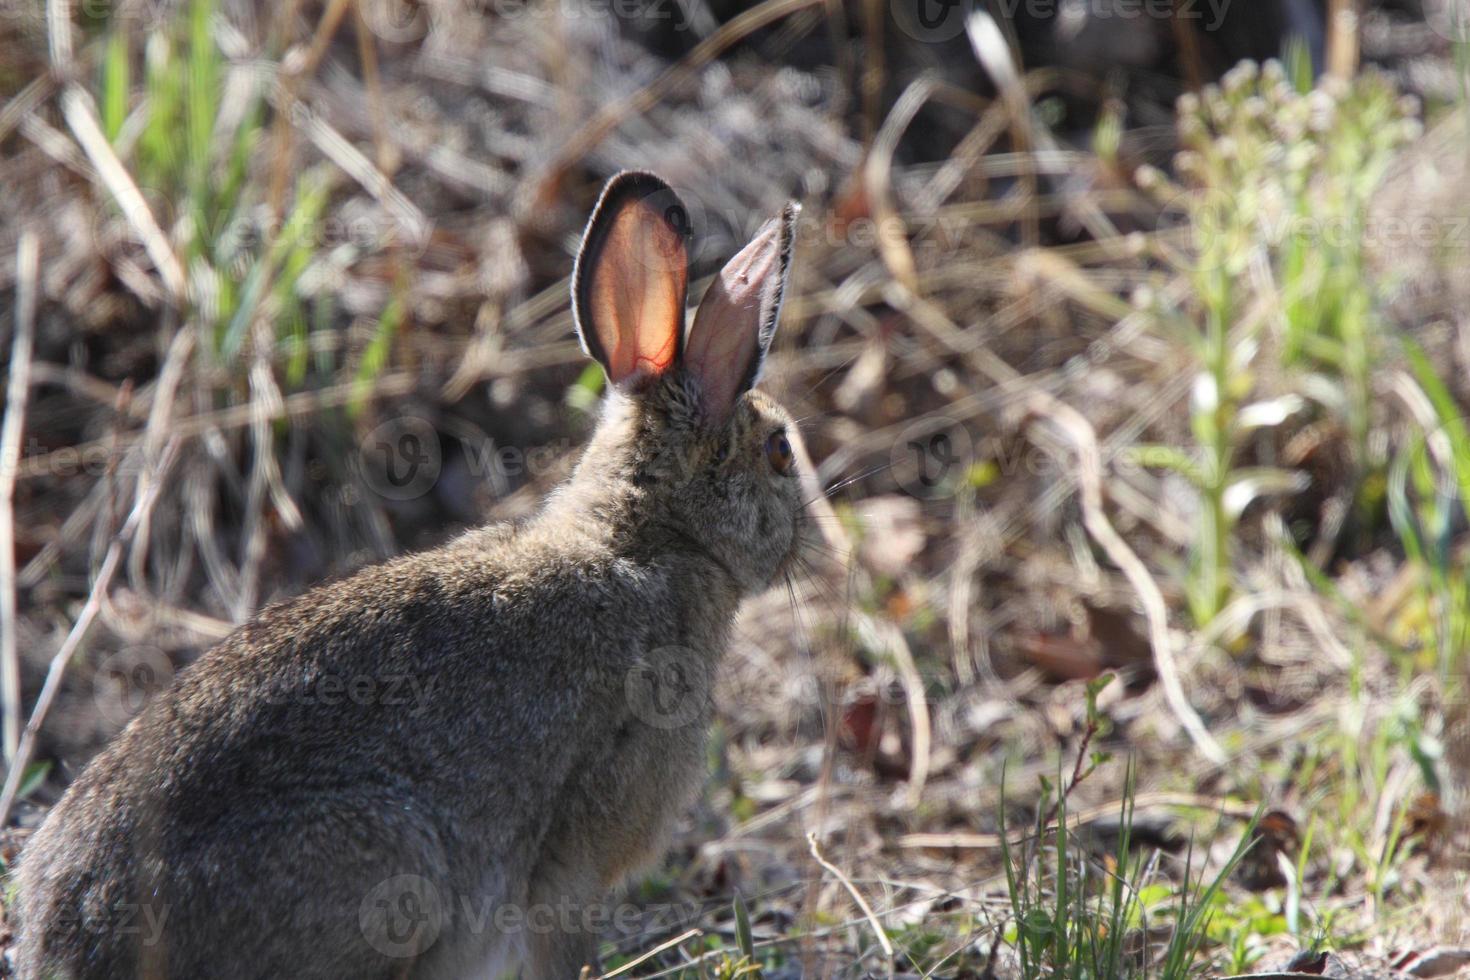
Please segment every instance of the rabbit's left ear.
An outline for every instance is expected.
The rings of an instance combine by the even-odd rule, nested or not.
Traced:
[[[759,230],[751,242],[727,263],[710,287],[696,313],[684,350],[684,366],[699,383],[701,409],[712,423],[719,424],[726,420],[737,398],[755,384],[775,332],[787,282],[795,224],[801,208],[793,201]]]
[[[668,183],[648,172],[626,171],[609,180],[588,223],[573,275],[573,316],[584,350],[602,364],[612,384],[627,391],[641,390],[678,363],[684,331],[688,257],[686,245],[689,221],[685,207]]]

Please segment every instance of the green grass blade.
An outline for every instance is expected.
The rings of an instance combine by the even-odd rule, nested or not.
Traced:
[[[1441,432],[1449,441],[1453,454],[1456,480],[1466,517],[1470,519],[1470,432],[1456,400],[1433,367],[1423,349],[1411,339],[1405,339],[1405,349],[1413,374],[1435,409]]]
[[[126,119],[128,109],[131,83],[129,34],[125,26],[117,25],[110,30],[103,55],[101,89],[99,102],[104,132],[109,142],[115,142]]]

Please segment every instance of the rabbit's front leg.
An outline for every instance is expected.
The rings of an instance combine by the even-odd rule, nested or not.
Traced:
[[[524,966],[520,980],[577,980],[584,967],[591,967],[591,976],[599,974],[597,903],[604,900],[604,891],[590,862],[574,858],[575,848],[564,847],[555,852],[546,852],[533,873],[524,924],[527,929]]]
[[[585,967],[590,967],[590,975],[595,977],[601,972],[598,960],[598,939],[595,934],[584,932],[562,932],[558,931],[532,936],[529,945],[521,980],[577,980]]]

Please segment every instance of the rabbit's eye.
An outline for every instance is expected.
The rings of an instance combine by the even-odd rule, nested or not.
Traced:
[[[784,431],[777,431],[767,438],[766,445],[766,453],[771,466],[779,474],[785,476],[791,473],[795,462],[793,450]]]

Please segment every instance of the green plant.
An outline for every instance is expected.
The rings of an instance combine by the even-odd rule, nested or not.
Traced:
[[[1230,907],[1220,908],[1211,926],[1212,937],[1225,951],[1223,966],[1228,974],[1247,973],[1270,950],[1266,940],[1289,932],[1288,925],[1281,909],[1260,896],[1252,895]]]
[[[736,952],[724,952],[715,963],[711,974],[714,980],[758,980],[763,974],[762,966],[757,958],[748,908],[742,896],[737,892],[732,904],[736,943]]]
[[[1134,776],[1131,764],[1126,773],[1116,845],[1108,855],[1090,854],[1074,840],[1068,820],[1068,799],[1079,784],[1109,760],[1106,754],[1088,751],[1092,736],[1104,727],[1096,698],[1113,677],[1107,675],[1087,685],[1087,727],[1070,780],[1043,780],[1035,833],[1019,851],[1009,841],[1004,819],[1005,781],[1001,785],[1001,849],[1012,918],[1003,938],[1014,948],[1025,980],[1100,980],[1117,976],[1183,978],[1191,975],[1203,946],[1210,937],[1212,917],[1223,901],[1222,884],[1251,845],[1255,822],[1251,821],[1231,859],[1209,883],[1195,875],[1192,857],[1186,859],[1180,884],[1159,880],[1157,856],[1133,854]],[[1155,956],[1146,938],[1149,924],[1164,916],[1175,922],[1165,949]]]
[[[1369,466],[1370,369],[1375,355],[1376,311],[1381,297],[1368,271],[1368,202],[1398,148],[1415,133],[1414,106],[1398,98],[1388,81],[1370,73],[1343,87],[1329,82],[1308,91],[1305,73],[1271,61],[1262,68],[1243,62],[1217,85],[1179,101],[1179,132],[1184,147],[1175,164],[1186,186],[1173,202],[1185,225],[1182,236],[1165,237],[1162,257],[1190,280],[1193,311],[1165,311],[1166,322],[1187,341],[1199,364],[1189,410],[1195,453],[1164,447],[1143,447],[1144,462],[1173,468],[1187,477],[1200,495],[1200,531],[1191,555],[1185,592],[1196,624],[1210,623],[1231,596],[1231,541],[1243,508],[1259,496],[1295,492],[1306,487],[1303,475],[1272,467],[1238,467],[1239,454],[1256,432],[1279,425],[1305,408],[1305,393],[1343,417],[1361,474]],[[1267,340],[1274,340],[1280,365],[1300,376],[1297,390],[1255,402]]]
[[[1263,798],[1270,786],[1290,785],[1287,796],[1310,802],[1312,816],[1299,842],[1293,868],[1281,892],[1260,896],[1261,907],[1215,937],[1236,956],[1254,946],[1254,937],[1285,931],[1304,943],[1324,944],[1329,936],[1339,948],[1361,940],[1351,925],[1340,925],[1331,897],[1351,882],[1375,895],[1378,909],[1387,909],[1405,897],[1395,887],[1405,860],[1414,853],[1418,840],[1407,832],[1410,811],[1418,792],[1394,778],[1409,763],[1417,770],[1424,789],[1437,788],[1436,744],[1426,731],[1421,702],[1409,687],[1385,704],[1379,694],[1363,685],[1360,663],[1351,670],[1349,688],[1335,711],[1313,726],[1279,758],[1265,760],[1256,776]],[[1385,808],[1385,796],[1392,796],[1387,827],[1375,826]],[[1281,917],[1279,922],[1267,918],[1266,913]]]
[[[1038,850],[1035,861],[1024,861],[1007,842],[1001,845],[1012,917],[1004,938],[1017,950],[1021,976],[1029,980],[1095,980],[1123,976],[1177,980],[1194,975],[1202,952],[1214,935],[1212,924],[1217,913],[1228,906],[1221,888],[1251,844],[1255,824],[1253,820],[1226,865],[1209,881],[1196,874],[1192,853],[1186,859],[1180,884],[1158,881],[1158,859],[1132,854],[1133,784],[1130,769],[1121,810],[1117,846],[1104,862],[1087,854],[1074,843],[1067,828],[1065,793],[1060,798],[1055,829],[1049,832],[1051,847]],[[1172,919],[1169,942],[1155,955],[1146,939],[1149,923]],[[1037,835],[1048,832],[1042,822]]]
[[[226,62],[213,33],[216,13],[214,0],[189,0],[179,16],[150,30],[141,42],[143,73],[140,92],[134,93],[133,59],[137,53],[131,22],[123,18],[107,27],[97,84],[102,129],[159,215],[189,276],[191,305],[212,353],[227,364],[239,354],[257,321],[274,322],[272,335],[286,344],[288,381],[299,386],[306,373],[308,310],[297,286],[316,255],[319,225],[330,194],[327,168],[302,173],[284,213],[274,214],[250,174],[250,159],[264,139],[268,117],[261,83],[245,73],[232,76],[231,94],[226,97]]]
[[[1457,510],[1470,519],[1470,432],[1452,395],[1433,368],[1424,352],[1412,342],[1405,342],[1409,364],[1425,400],[1425,431],[1414,434],[1396,453],[1388,479],[1389,517],[1408,561],[1415,566],[1421,618],[1418,626],[1442,683],[1449,685],[1456,674],[1455,667],[1470,641],[1470,553],[1455,543],[1454,524]]]

